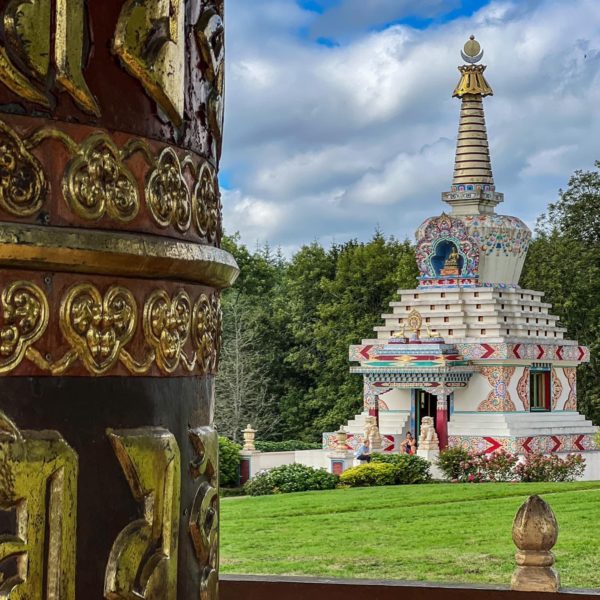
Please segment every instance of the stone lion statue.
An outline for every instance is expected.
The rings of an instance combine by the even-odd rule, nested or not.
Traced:
[[[369,440],[371,450],[377,449],[381,448],[382,444],[382,439],[377,425],[375,416],[367,416],[365,419],[365,432],[364,430],[365,439]]]
[[[423,449],[433,449],[439,447],[439,441],[435,430],[433,417],[429,416],[425,416],[422,420],[419,441],[419,447]]]

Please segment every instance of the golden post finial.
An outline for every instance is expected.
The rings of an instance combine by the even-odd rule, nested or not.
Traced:
[[[461,51],[461,55],[463,59],[466,63],[474,64],[480,61],[484,53],[479,43],[475,40],[475,36],[471,35],[468,40],[465,44],[463,50]]]

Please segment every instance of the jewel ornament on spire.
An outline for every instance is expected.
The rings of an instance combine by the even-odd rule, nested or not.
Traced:
[[[461,76],[452,96],[461,99],[461,110],[453,179],[451,192],[442,193],[442,199],[453,207],[452,214],[493,214],[495,206],[503,200],[503,195],[496,192],[491,165],[483,105],[483,97],[494,94],[484,75],[485,65],[477,64],[484,55],[479,43],[471,35],[460,54],[467,64],[458,67]]]

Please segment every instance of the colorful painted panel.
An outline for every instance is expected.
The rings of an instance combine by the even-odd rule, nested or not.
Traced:
[[[568,411],[577,411],[576,379],[576,367],[566,367],[562,370],[568,382],[569,386],[569,394],[563,410]]]
[[[492,389],[485,400],[479,405],[477,410],[481,412],[502,412],[515,411],[516,408],[510,397],[509,386],[511,380],[515,372],[515,367],[508,367],[495,366],[491,367],[482,367],[480,372],[487,380]]]
[[[523,405],[524,410],[528,411],[530,408],[529,392],[530,380],[530,369],[526,367],[523,371],[523,373],[517,385],[517,394]]]
[[[533,453],[582,452],[600,450],[593,435],[579,434],[569,434],[565,435],[516,437],[496,437],[474,436],[449,436],[449,447],[461,447],[468,451],[489,454],[501,449],[513,453],[522,454]]]
[[[556,369],[552,369],[552,410],[556,410],[557,406],[563,391],[563,386],[557,373]]]
[[[399,436],[390,434],[382,434],[382,445],[381,452],[394,452],[399,442]],[[346,449],[353,451],[357,450],[364,440],[364,434],[360,433],[349,433],[347,438]],[[322,439],[323,449],[328,450],[338,450],[336,432],[325,432]]]

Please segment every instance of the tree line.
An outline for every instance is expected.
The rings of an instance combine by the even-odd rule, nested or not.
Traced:
[[[250,250],[235,236],[225,237],[223,245],[237,260],[241,273],[235,286],[223,294],[222,304],[224,329],[219,375],[216,382],[217,398],[216,421],[221,434],[238,441],[247,422],[259,430],[259,437],[264,440],[299,439],[318,442],[323,431],[333,431],[362,409],[362,377],[349,374],[348,347],[364,338],[373,337],[372,327],[382,323],[381,316],[398,290],[416,287],[417,272],[413,244],[376,232],[368,242],[353,240],[326,248],[317,242],[303,246],[289,260],[267,246]],[[600,162],[593,171],[575,171],[566,190],[559,191],[559,197],[538,220],[521,279],[521,287],[543,291],[570,337],[591,348],[591,363],[578,369],[578,399],[580,410],[600,424],[600,188]]]

